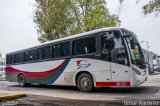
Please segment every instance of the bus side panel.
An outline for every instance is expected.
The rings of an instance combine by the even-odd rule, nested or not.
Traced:
[[[15,74],[11,73],[14,72],[14,69],[8,67],[12,67],[13,66],[8,66],[5,68],[6,74],[6,80],[12,82],[18,82],[18,73],[13,73]]]
[[[15,65],[6,67],[7,80],[10,81],[17,81],[18,77],[18,75],[19,73],[23,73],[25,77],[26,83],[31,83],[46,84],[50,84],[54,83],[63,72],[66,67],[68,64],[70,60],[71,59],[61,59],[63,60],[50,61],[44,62],[40,62],[27,64]]]
[[[100,60],[85,58],[72,58],[70,62],[66,68],[63,74],[64,78],[64,81],[65,85],[74,85],[75,87],[76,83],[76,78],[78,73],[79,75],[79,72],[89,72],[92,76],[95,84],[94,84],[96,87],[96,82],[99,81],[105,82],[106,81],[111,81],[111,77],[110,62],[108,62]],[[57,82],[59,79],[56,81],[58,85],[58,82]]]
[[[76,74],[79,72],[85,71],[91,73],[96,87],[96,82],[111,82],[111,77],[110,62],[100,60],[84,58],[73,58],[71,59],[66,59],[51,61],[40,62],[27,64],[16,65],[5,68],[8,69],[7,74],[7,80],[10,81],[17,81],[18,75],[19,73],[23,73],[26,79],[26,83],[49,84],[48,85],[54,84],[57,85],[75,85],[76,79]]]
[[[63,85],[76,86],[76,77],[78,77],[77,74],[79,74],[81,72],[87,72],[91,74],[92,75],[95,87],[96,87],[96,82],[111,82],[111,77],[110,62],[100,60],[85,58],[72,58],[69,63],[66,67],[62,74],[53,84],[58,85]]]

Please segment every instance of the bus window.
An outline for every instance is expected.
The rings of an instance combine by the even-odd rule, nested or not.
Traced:
[[[51,46],[45,46],[44,49],[44,59],[50,59],[51,57]]]
[[[86,38],[75,40],[72,42],[72,54],[75,55],[87,54],[91,53],[95,53],[96,51],[96,38],[94,37],[88,37]]]
[[[52,58],[56,58],[56,45],[53,45],[52,48]]]
[[[11,55],[11,62],[10,60],[11,64],[14,64],[14,55]]]
[[[84,44],[83,39],[77,39],[79,40],[74,40],[72,43],[72,53],[73,55],[77,55],[84,54]]]
[[[45,59],[44,58],[44,48],[42,47],[40,48],[38,48],[37,51],[37,55],[36,59],[39,60]]]
[[[10,64],[10,55],[6,55],[6,63],[7,65]]]
[[[17,53],[16,55],[15,53],[15,57],[16,63],[20,63],[20,57],[21,59],[20,54],[21,53]]]
[[[26,52],[28,51],[24,52],[24,62],[27,62],[27,56],[28,52]]]
[[[85,54],[91,53],[95,53],[96,51],[96,41],[95,37],[88,37],[90,38],[85,38],[84,41],[84,48]]]
[[[141,46],[140,46],[138,41],[136,37],[137,36],[133,36],[129,35],[125,37],[128,43],[128,46],[129,48],[132,61],[132,63],[138,66],[139,68],[144,69],[146,68],[146,64],[145,66],[146,62],[144,58],[144,55],[142,51]]]
[[[14,55],[14,64],[20,63],[20,54],[18,53]]]
[[[28,51],[27,57],[27,61],[32,61],[33,60],[32,51]]]
[[[61,56],[63,54],[60,54],[61,45],[60,44],[56,44],[52,46],[52,56],[53,58],[57,58]]]
[[[70,42],[65,42],[67,43],[63,43],[63,52],[64,56],[70,56]]]
[[[102,60],[109,61],[110,61],[110,37],[112,36],[112,32],[105,32],[107,33],[103,33],[101,36],[101,48],[102,56]]]
[[[110,50],[111,56],[111,62],[118,63],[119,64],[128,65],[128,60],[127,56],[128,58],[127,53],[125,47],[124,41],[123,41],[121,37],[113,37],[115,38],[111,38],[111,42],[110,42],[112,46],[111,47],[111,52]]]
[[[13,64],[12,60],[13,62],[13,56],[11,55],[7,55],[7,64]]]
[[[33,50],[29,50],[24,52],[20,54],[21,60],[21,62],[26,62],[35,61],[36,54],[36,50],[35,49]]]
[[[69,42],[66,42],[62,43],[56,44],[52,46],[52,57],[55,58],[61,57],[65,57],[70,55],[70,43]]]
[[[30,55],[30,61],[35,61],[36,59],[36,57],[37,49],[34,49],[29,52],[31,52]]]

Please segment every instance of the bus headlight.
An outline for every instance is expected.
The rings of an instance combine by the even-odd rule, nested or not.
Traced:
[[[138,70],[134,68],[132,68],[135,72],[136,74],[141,75],[141,72]]]

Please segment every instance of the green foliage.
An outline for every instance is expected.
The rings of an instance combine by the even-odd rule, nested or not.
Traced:
[[[160,0],[151,0],[149,3],[143,6],[143,11],[145,15],[150,14],[148,13],[156,12],[157,14],[160,13]]]
[[[104,27],[108,27],[115,26],[117,21],[117,18],[114,16],[110,15],[107,8],[106,9],[106,4],[105,0],[36,0],[37,4],[36,5],[37,8],[36,9],[34,20],[37,26],[37,30],[40,36],[39,36],[38,40],[41,42],[43,42],[71,35],[83,32],[88,31],[95,29]]]

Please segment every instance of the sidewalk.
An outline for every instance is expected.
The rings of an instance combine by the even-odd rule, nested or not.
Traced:
[[[0,90],[0,102],[11,100],[14,100],[20,98],[28,96],[24,93],[20,92],[10,91]]]

